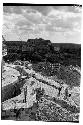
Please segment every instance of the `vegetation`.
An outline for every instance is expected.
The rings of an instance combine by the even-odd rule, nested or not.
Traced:
[[[48,40],[44,40],[40,38],[41,39],[35,39],[33,40],[31,39],[26,42],[23,43],[23,41],[21,44],[21,40],[20,42],[15,42],[15,44],[11,42],[10,44],[10,42],[6,42],[6,44],[8,48],[8,53],[7,55],[3,57],[5,61],[10,60],[10,61],[19,60],[31,60],[31,62],[35,63],[42,62],[46,61],[52,63],[59,63],[66,66],[71,65],[77,66],[75,65],[81,66],[81,45],[76,44],[62,43],[64,44],[58,43],[50,43],[52,42]],[[23,46],[26,46],[23,49],[22,51],[22,47]],[[20,45],[22,44],[22,46]],[[12,45],[12,49],[11,47]]]

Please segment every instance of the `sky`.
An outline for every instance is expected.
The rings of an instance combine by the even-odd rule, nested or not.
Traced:
[[[3,30],[2,32],[6,40],[20,40],[27,41],[28,39],[39,38],[47,39],[51,41],[53,43],[75,43],[80,44],[81,42],[81,24],[82,12],[82,8],[78,6],[58,6],[54,5],[56,6],[3,6]]]

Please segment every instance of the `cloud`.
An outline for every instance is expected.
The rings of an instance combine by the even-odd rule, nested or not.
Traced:
[[[70,34],[74,34],[74,37],[77,32],[78,32],[78,36],[79,35],[81,28],[81,9],[80,7],[68,6],[10,6],[6,7],[4,6],[3,10],[4,12],[3,21],[6,26],[3,27],[6,27],[2,29],[5,31],[6,29],[7,33],[6,31],[7,35],[10,32],[14,32],[14,36],[16,31],[17,34],[20,34],[23,38],[23,40],[25,35],[26,39],[28,34],[32,37],[34,36],[38,36],[52,40],[56,38],[54,35],[57,35],[57,32],[64,41],[63,37],[65,37],[60,34],[65,32],[66,35]],[[60,39],[59,39],[60,41],[62,40]],[[51,33],[51,38],[50,36]]]
[[[31,9],[41,13],[42,15],[46,16],[50,11],[53,7],[51,6],[30,6]]]
[[[66,13],[66,11],[62,11],[54,9],[53,9],[48,13],[48,17],[51,23],[51,27],[52,25],[51,30],[53,26],[53,28],[54,30],[54,27],[57,27],[55,29],[61,28],[61,31],[66,30],[64,31],[68,30],[66,31],[70,30],[73,31],[73,28],[75,31],[75,27],[76,28],[74,24],[77,23],[78,23],[79,27],[81,27],[81,13],[75,13],[67,11]],[[59,30],[60,31],[60,29]]]
[[[79,4],[79,6],[73,6],[75,5],[71,6],[53,6],[54,9],[62,11],[67,12],[80,13],[81,12],[81,8]]]
[[[16,37],[14,38],[18,40],[19,38],[18,39],[19,27],[18,29],[19,26],[15,24],[19,23],[27,21],[26,20],[21,14],[17,14],[13,13],[9,14],[11,13],[4,13],[3,18],[3,34],[6,34],[6,36],[9,36],[6,38],[10,39],[8,37],[11,37],[12,40],[13,36],[12,38],[13,35]],[[12,34],[12,35],[11,36],[11,34]]]
[[[24,13],[23,12],[23,16],[26,18],[28,18],[26,19],[36,24],[38,24],[42,22],[42,17],[41,13],[37,12],[33,13],[35,12],[31,12],[27,13],[28,12]]]
[[[58,17],[56,18],[67,20],[65,19],[70,18],[73,17],[71,18],[80,17],[80,13],[76,13],[78,14],[71,12],[61,11],[59,10],[53,9],[49,12],[51,13],[48,13],[48,16],[51,17]]]

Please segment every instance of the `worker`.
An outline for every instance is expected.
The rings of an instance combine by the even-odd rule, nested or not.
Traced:
[[[62,87],[59,87],[58,89],[59,91],[58,96],[60,96],[60,94]]]
[[[68,93],[68,88],[66,88],[65,91],[65,98],[66,100],[69,94]]]
[[[24,102],[26,103],[27,91],[27,85],[24,89]]]

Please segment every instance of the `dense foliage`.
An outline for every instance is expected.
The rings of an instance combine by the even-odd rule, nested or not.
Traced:
[[[45,61],[53,63],[59,63],[63,65],[71,65],[71,64],[75,66],[76,65],[81,66],[81,45],[76,44],[64,43],[63,44],[59,43],[51,43],[51,41],[42,39],[41,38],[39,39],[31,39],[24,43],[22,41],[22,46],[20,41],[20,44],[19,42],[15,42],[15,45],[14,42],[6,42],[8,50],[8,53],[5,57],[4,55],[4,60],[8,61],[7,60],[9,59],[11,61],[19,59],[24,60],[30,60],[34,63],[43,62]]]

